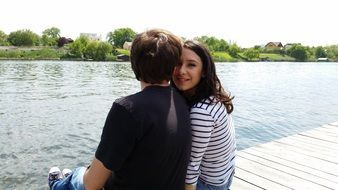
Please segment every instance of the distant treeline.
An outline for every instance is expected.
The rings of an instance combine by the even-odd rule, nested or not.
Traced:
[[[52,27],[43,31],[41,36],[28,29],[19,30],[6,34],[0,30],[0,59],[62,59],[85,60],[108,61],[114,61],[121,55],[129,56],[128,46],[124,47],[125,42],[132,42],[137,33],[130,28],[120,28],[112,31],[107,34],[106,41],[102,41],[99,37],[94,34],[82,34],[76,39],[60,36],[60,28]],[[211,36],[200,36],[193,39],[203,43],[211,52],[215,61],[220,62],[253,61],[315,61],[319,60],[332,61],[338,61],[338,45],[310,47],[297,43],[275,46],[256,46],[249,48],[241,48],[235,43],[230,43],[224,40]]]

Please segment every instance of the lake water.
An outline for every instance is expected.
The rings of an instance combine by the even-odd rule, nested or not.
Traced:
[[[0,189],[47,189],[47,173],[51,166],[67,167],[72,169],[79,166],[87,166],[91,161],[99,141],[105,118],[115,98],[139,91],[139,82],[135,80],[129,63],[103,62],[71,62],[49,61],[0,61]],[[278,63],[260,62],[256,63],[217,63],[218,74],[224,86],[235,96],[234,103],[235,110],[233,115],[235,124],[239,150],[317,127],[324,124],[338,121],[338,63]]]

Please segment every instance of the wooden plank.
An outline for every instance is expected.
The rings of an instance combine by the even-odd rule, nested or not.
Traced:
[[[327,125],[334,126],[338,127],[338,122],[336,122],[332,123],[329,124]]]
[[[255,150],[257,150],[255,151],[266,153],[295,163],[299,163],[305,166],[310,167],[317,170],[328,173],[329,174],[334,175],[338,177],[338,168],[336,164],[331,163],[324,160],[301,154],[291,150],[289,150],[284,147],[280,146],[281,147],[276,147],[260,145],[261,146],[253,147],[249,148]]]
[[[245,169],[240,168],[242,167],[237,167],[235,173],[235,181],[238,181],[237,180],[236,178],[238,178],[242,180],[243,181],[247,181],[255,184],[255,186],[257,186],[263,189],[280,190],[288,190],[292,189],[288,187],[277,183],[273,181],[267,177],[263,177],[256,174],[252,172],[249,172]],[[236,189],[231,187],[231,189],[237,190]],[[237,182],[239,183],[239,181]]]
[[[338,133],[336,135],[336,131],[334,131],[330,129],[322,127],[318,128],[317,128],[310,131],[310,132],[315,133],[317,133],[324,136],[328,136],[333,139],[338,139]],[[338,131],[338,129],[336,130]]]
[[[335,160],[336,160],[335,158],[337,157],[338,153],[338,148],[337,150],[331,147],[322,146],[318,146],[314,144],[303,142],[300,138],[294,137],[286,137],[288,138],[284,138],[276,140],[275,142],[278,142],[292,146],[302,149],[304,151],[309,151],[313,152],[314,151],[322,155],[325,155],[325,157],[330,157]]]
[[[256,162],[243,157],[237,157],[236,162],[237,163],[247,171],[255,174],[262,177],[269,179],[274,182],[291,189],[330,189],[332,188],[322,186],[312,182],[284,172],[275,168],[273,168],[265,164]],[[274,189],[274,188],[258,185],[266,189]]]
[[[326,179],[330,181],[338,184],[338,176],[327,173],[308,166],[301,163],[297,163],[293,161],[287,160],[283,158],[273,155],[269,153],[259,152],[253,149],[249,148],[242,151],[240,151],[240,155],[243,152],[254,155],[261,158],[274,162],[279,163],[279,164],[293,168],[297,170],[303,171],[311,174],[318,177],[318,178],[322,178]]]
[[[239,190],[264,190],[264,189],[259,187],[254,184],[250,183],[235,176],[233,179],[230,189]]]
[[[275,147],[281,147],[287,151],[290,152],[294,152],[295,154],[299,154],[299,156],[304,156],[304,159],[313,158],[314,158],[317,160],[321,160],[326,163],[330,163],[331,167],[336,168],[338,168],[338,161],[337,156],[332,157],[330,156],[324,155],[319,153],[314,150],[308,149],[304,147],[297,147],[289,144],[281,143],[277,141],[273,141],[267,145],[263,145],[264,147],[267,146],[271,146],[266,148],[272,149],[271,148]]]
[[[270,146],[269,149],[276,147],[284,147],[282,148],[289,150],[287,151],[292,151],[297,153],[300,154],[308,156],[306,157],[311,157],[319,159],[324,161],[333,163],[334,164],[338,164],[338,159],[335,157],[333,157],[325,155],[319,153],[314,150],[311,151],[311,150],[306,149],[306,147],[302,148],[296,147],[292,145],[287,144],[278,142],[279,141],[272,141],[274,142],[270,142],[267,146],[267,144],[263,145],[264,147],[269,146]],[[337,167],[338,167],[338,165],[334,166]]]
[[[330,135],[338,136],[338,128],[333,126],[328,125],[324,125],[324,126],[316,128],[313,130],[317,130],[325,132],[330,133]]]
[[[315,148],[320,148],[322,150],[333,151],[338,153],[338,144],[336,145],[337,144],[328,143],[324,141],[319,140],[314,138],[302,136],[303,135],[294,135],[286,138],[291,140],[289,141],[294,141],[302,143],[306,143],[306,144]]]
[[[333,188],[338,187],[338,183],[333,182],[327,179],[320,177],[308,172],[293,168],[287,165],[284,165],[280,163],[276,160],[270,160],[263,158],[262,157],[258,155],[258,156],[251,154],[247,153],[243,151],[237,154],[238,156],[260,164],[267,167],[277,170],[278,172],[282,172],[290,176],[296,177],[295,178],[295,183],[302,183],[304,180],[308,182],[313,186],[311,183],[313,183],[317,185],[322,186],[322,188],[335,189]]]
[[[334,143],[321,140],[322,139],[315,138],[308,136],[300,135],[296,135],[297,139],[301,140],[302,141],[309,141],[320,146],[325,146],[323,147],[331,148],[335,150],[338,150],[338,144],[334,144]]]
[[[320,139],[324,141],[328,141],[334,143],[338,143],[338,137],[336,137],[323,133],[323,132],[311,130],[312,131],[308,131],[300,133],[300,135],[305,135]]]

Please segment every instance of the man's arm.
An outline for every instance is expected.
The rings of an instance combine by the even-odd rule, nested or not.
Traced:
[[[102,189],[109,177],[111,176],[112,172],[112,171],[106,168],[101,161],[95,158],[90,166],[86,171],[83,178],[85,190],[98,190]]]

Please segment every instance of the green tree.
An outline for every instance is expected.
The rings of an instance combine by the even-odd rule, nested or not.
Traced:
[[[4,32],[0,30],[0,46],[4,46],[8,45],[7,38],[8,37]]]
[[[224,40],[222,39],[220,40],[219,41],[217,47],[217,51],[221,51],[228,52],[229,48],[229,44]]]
[[[256,45],[252,48],[259,51],[259,53],[262,53],[264,51],[264,47],[263,47],[259,45]]]
[[[338,45],[333,45],[326,47],[327,51],[327,57],[331,59],[337,60],[338,58]]]
[[[74,41],[74,42],[69,45],[70,54],[72,57],[81,58],[83,59],[84,57],[84,53],[86,49],[88,42],[89,44],[89,39],[85,36],[81,35],[81,36]]]
[[[213,37],[210,37],[206,38],[205,44],[207,45],[209,50],[212,51],[218,51],[217,48],[218,43],[218,39],[212,36]]]
[[[36,34],[29,30],[25,29],[24,30],[20,30],[13,32],[10,33],[8,37],[8,40],[12,45],[17,46],[28,46],[39,45],[40,37]]]
[[[239,57],[236,55],[240,52],[240,48],[237,44],[233,43],[235,44],[231,44],[229,47],[228,52],[232,57]]]
[[[110,32],[107,34],[108,42],[119,48],[122,48],[124,43],[127,41],[130,42],[135,38],[136,34],[137,33],[130,28],[120,28],[118,29],[117,29],[112,32]]]
[[[202,36],[200,37],[196,37],[193,39],[205,45],[207,45],[207,43],[206,42],[209,37],[207,36]]]
[[[41,40],[43,45],[48,46],[53,46],[57,45],[58,41],[58,40],[60,37],[60,29],[59,29],[55,27],[52,27],[47,29],[42,32],[42,36]]]
[[[292,46],[287,50],[287,54],[292,57],[296,59],[296,61],[306,61],[308,59],[308,55],[307,48],[301,45],[297,44]]]
[[[325,49],[321,46],[317,47],[315,49],[315,57],[317,58],[321,58],[319,57],[323,58],[327,57],[327,54]]]
[[[92,59],[98,61],[104,61],[109,53],[112,51],[112,45],[106,42],[92,41],[90,41],[87,45],[84,51],[84,57],[88,59]]]
[[[87,45],[83,53],[84,57],[87,59],[94,59],[97,47],[99,42],[97,41],[90,41]]]
[[[250,49],[246,49],[243,54],[245,56],[250,60],[252,60],[256,58],[259,58],[259,50],[252,48],[248,48]]]
[[[207,47],[209,51],[228,51],[229,49],[229,45],[226,41],[222,39],[217,39],[216,37],[200,36],[202,37],[197,37],[193,39],[203,44]]]

